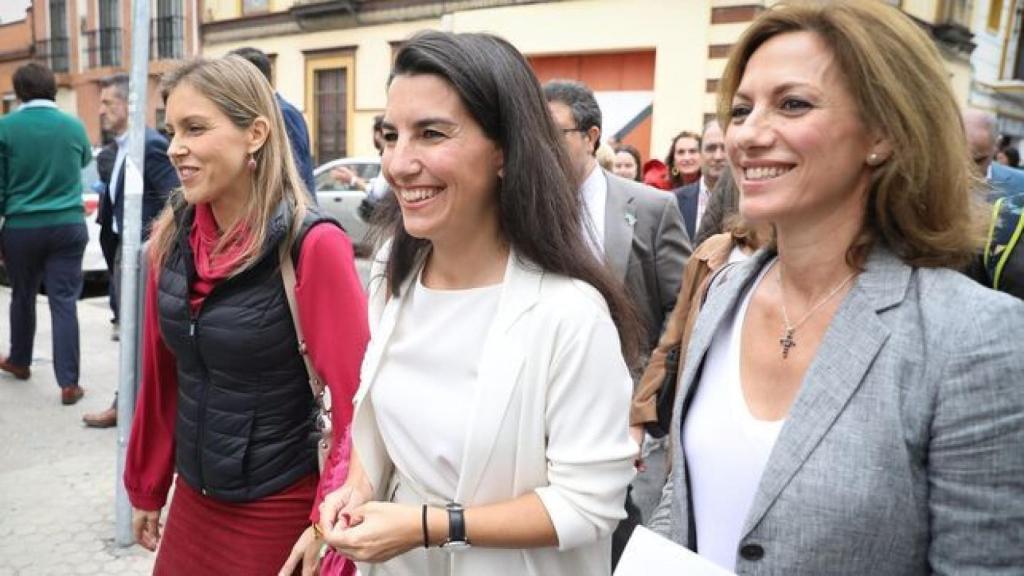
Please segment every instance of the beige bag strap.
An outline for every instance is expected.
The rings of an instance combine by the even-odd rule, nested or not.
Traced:
[[[305,365],[312,393],[317,405],[322,413],[329,415],[331,409],[329,393],[315,369],[309,356],[304,333],[301,326],[295,292],[296,282],[296,273],[290,252],[285,243],[280,250],[280,258],[281,272],[287,300],[298,342],[299,352]],[[324,432],[325,442],[330,433],[329,422],[320,423],[328,427]]]

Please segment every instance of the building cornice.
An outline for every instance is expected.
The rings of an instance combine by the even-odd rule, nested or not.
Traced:
[[[205,23],[201,25],[204,42],[212,44],[241,41],[264,37],[296,34],[315,31],[344,29],[437,18],[455,12],[541,3],[546,0],[300,0],[287,10]]]

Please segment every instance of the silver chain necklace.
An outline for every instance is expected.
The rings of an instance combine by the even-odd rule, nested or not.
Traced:
[[[853,272],[838,284],[826,295],[807,311],[801,319],[794,324],[790,322],[788,312],[786,307],[782,273],[782,268],[781,261],[777,263],[778,272],[777,279],[780,290],[781,306],[784,322],[784,331],[783,336],[778,340],[782,349],[782,358],[787,360],[790,349],[796,347],[797,343],[793,337],[797,329],[801,327],[811,316],[815,312],[834,297],[838,292],[856,276],[857,272]]]

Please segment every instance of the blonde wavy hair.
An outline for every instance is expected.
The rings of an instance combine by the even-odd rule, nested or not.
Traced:
[[[978,176],[969,153],[958,106],[939,53],[931,39],[908,16],[881,2],[860,0],[798,1],[781,2],[756,19],[733,48],[719,86],[718,116],[722,126],[728,131],[732,102],[751,56],[764,42],[780,34],[803,31],[814,32],[830,50],[866,126],[885,135],[894,149],[890,158],[873,173],[864,228],[846,253],[851,264],[860,266],[876,241],[881,240],[911,266],[963,268],[976,254],[984,239],[985,211],[983,197],[984,181]]]
[[[291,206],[292,221],[286,246],[290,248],[294,235],[306,214],[307,204],[305,187],[298,173],[284,127],[284,122],[272,88],[259,70],[244,58],[230,55],[214,59],[196,59],[182,64],[163,77],[160,90],[165,105],[170,94],[180,85],[188,85],[209,99],[238,129],[247,129],[261,116],[269,125],[267,140],[254,154],[256,165],[252,180],[252,191],[247,200],[243,214],[221,237],[214,249],[215,256],[239,241],[243,244],[239,262],[232,276],[256,264],[262,254],[272,218],[283,200]],[[159,269],[172,248],[179,231],[174,216],[174,200],[171,200],[153,224],[150,246],[150,260]],[[181,191],[174,191],[171,196],[179,196]]]

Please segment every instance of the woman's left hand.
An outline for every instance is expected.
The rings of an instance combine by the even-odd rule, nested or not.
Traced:
[[[375,563],[383,562],[423,544],[421,520],[422,508],[385,502],[369,502],[352,511],[350,525],[347,529],[340,523],[329,533],[325,535],[327,543],[349,558],[357,561]]]
[[[317,576],[319,572],[319,553],[321,542],[315,533],[314,528],[311,526],[306,528],[294,545],[287,560],[279,571],[279,576],[292,576],[296,569],[301,567],[301,576]]]

